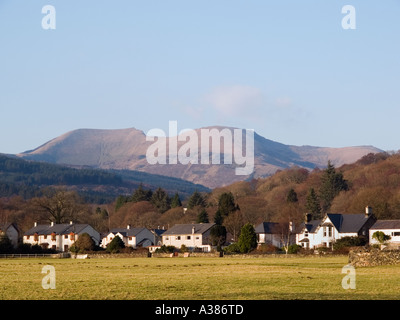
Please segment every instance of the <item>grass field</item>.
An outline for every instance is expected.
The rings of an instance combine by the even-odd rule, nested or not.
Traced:
[[[356,268],[356,289],[343,289],[342,280],[345,276],[341,270],[347,263],[347,256],[338,257],[295,257],[235,258],[231,257],[217,258],[124,258],[79,260],[42,258],[38,259],[8,259],[0,260],[0,299],[5,300],[25,299],[36,300],[84,299],[88,300],[97,299],[186,300],[231,300],[240,299],[244,300],[295,299],[385,299],[400,299],[400,265],[363,268]],[[42,286],[42,279],[47,275],[40,272],[45,265],[55,266],[56,288],[44,290]]]

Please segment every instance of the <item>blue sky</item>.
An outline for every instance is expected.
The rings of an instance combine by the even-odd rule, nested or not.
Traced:
[[[0,153],[17,153],[32,149],[61,134],[79,128],[117,129],[135,127],[146,132],[154,127],[168,131],[168,121],[177,120],[179,129],[216,125],[253,129],[264,137],[287,144],[338,147],[361,145],[372,145],[385,150],[400,150],[400,89],[400,18],[400,0],[371,1],[307,0],[268,1],[264,0],[182,0],[110,1],[0,0],[0,96],[1,126]],[[42,8],[51,4],[56,10],[56,30],[42,29]],[[352,5],[356,10],[356,30],[342,29],[343,5]]]

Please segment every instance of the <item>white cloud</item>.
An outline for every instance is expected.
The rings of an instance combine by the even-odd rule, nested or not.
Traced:
[[[244,116],[248,115],[250,116],[264,105],[265,101],[264,95],[260,89],[251,86],[236,85],[232,86],[216,87],[212,91],[212,92],[206,95],[206,100],[219,114],[227,116]]]

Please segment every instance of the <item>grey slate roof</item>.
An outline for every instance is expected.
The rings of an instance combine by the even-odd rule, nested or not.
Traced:
[[[129,237],[136,236],[141,232],[147,228],[113,228],[115,229],[111,229],[109,233],[117,234],[118,233],[122,234],[124,236]]]
[[[161,229],[153,229],[152,231],[158,236],[162,236],[162,234],[167,230]]]
[[[309,233],[314,233],[320,224],[322,220],[312,220],[307,223],[303,223],[299,226],[299,230],[303,230],[305,227]]]
[[[171,228],[164,232],[163,235],[173,235],[188,234],[192,234],[192,229],[194,226],[194,234],[203,234],[215,225],[215,223],[202,223],[200,224],[179,224],[175,225]]]
[[[375,223],[370,229],[378,230],[379,229],[400,229],[400,220],[379,220],[375,222]]]
[[[371,217],[368,217],[364,214],[335,214],[329,213],[331,214],[327,214],[328,218],[329,218],[336,229],[341,233],[350,233],[359,232],[360,230],[369,219]]]
[[[325,216],[327,216],[339,233],[358,233],[369,219],[374,217],[372,216],[367,217],[365,214],[347,214],[329,213]],[[312,233],[316,232],[319,227],[321,226],[322,220],[312,220],[306,224],[303,223],[300,227],[300,230],[303,230],[305,226],[309,232]],[[324,225],[327,223],[325,221]]]
[[[72,232],[76,234],[80,234],[89,224],[54,224],[53,226],[49,225],[38,225],[26,231],[24,235],[33,235],[36,233],[39,235],[50,235],[53,233],[60,235],[70,234]]]
[[[256,226],[255,231],[256,233],[269,234],[280,233],[276,231],[279,226],[279,223],[273,222],[262,222],[262,223]]]

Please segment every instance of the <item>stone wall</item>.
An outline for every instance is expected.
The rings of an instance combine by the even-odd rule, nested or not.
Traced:
[[[385,265],[391,265],[400,263],[400,250],[382,250],[375,248],[358,248],[350,250],[349,255],[349,263],[355,267],[363,267]]]
[[[114,253],[116,254],[103,252],[101,253],[93,253],[87,254],[87,258],[91,259],[100,258],[129,258],[142,257],[146,257],[148,256],[148,252],[146,251],[140,251],[142,252],[126,253]]]

